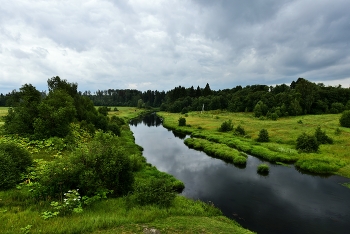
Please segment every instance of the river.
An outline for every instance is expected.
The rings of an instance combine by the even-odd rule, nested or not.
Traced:
[[[341,234],[350,233],[350,189],[340,185],[350,181],[346,178],[338,176],[323,177],[303,174],[296,170],[293,166],[289,167],[278,165],[270,164],[270,172],[267,176],[259,175],[256,171],[258,165],[264,161],[248,155],[246,167],[240,168],[217,159],[209,157],[205,153],[188,148],[182,141],[186,136],[175,134],[162,126],[161,121],[156,115],[149,115],[143,119],[131,121],[130,127],[134,134],[136,143],[144,148],[143,154],[147,161],[162,171],[169,173],[184,182],[185,188],[182,194],[187,197],[213,203],[216,207],[220,208],[226,216],[235,220],[247,229],[260,233],[332,233]]]

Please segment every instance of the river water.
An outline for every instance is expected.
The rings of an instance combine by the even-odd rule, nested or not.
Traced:
[[[182,142],[186,136],[176,134],[168,130],[161,125],[161,120],[155,115],[150,115],[143,119],[131,121],[130,127],[134,134],[136,143],[144,148],[143,154],[149,162],[160,170],[173,175],[185,183],[185,188],[182,194],[187,197],[213,203],[217,207],[228,217],[234,219],[244,227],[259,233],[330,233],[341,234],[350,233],[350,190],[340,184],[349,183],[350,179],[337,176],[322,177],[302,174],[293,167],[289,167],[270,164],[270,173],[266,176],[259,175],[256,171],[258,165],[264,161],[248,155],[246,167],[240,168],[217,159],[209,157],[205,153],[190,149]]]

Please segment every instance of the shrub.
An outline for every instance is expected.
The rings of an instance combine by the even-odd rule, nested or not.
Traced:
[[[134,178],[132,171],[132,165],[129,158],[126,153],[118,138],[107,133],[97,132],[92,142],[88,145],[78,149],[74,153],[68,157],[49,162],[43,171],[41,178],[39,178],[39,183],[43,186],[41,190],[41,196],[61,197],[63,193],[69,190],[78,188],[81,195],[93,196],[96,192],[108,190],[113,190],[112,196],[117,196],[126,194],[131,191]]]
[[[181,114],[185,114],[189,112],[187,111],[189,111],[187,107],[184,107],[181,112]]]
[[[106,116],[108,115],[108,112],[112,109],[106,106],[100,106],[102,107],[98,107],[98,112],[103,115]]]
[[[186,126],[186,118],[180,117],[178,121],[178,126]]]
[[[318,142],[318,143],[323,144],[333,144],[333,139],[326,135],[325,131],[322,131],[320,126],[318,126],[315,131],[315,136]]]
[[[257,172],[261,174],[267,174],[269,171],[269,166],[266,164],[260,164],[257,168]]]
[[[297,149],[304,152],[317,152],[319,148],[319,144],[315,136],[311,135],[307,135],[306,133],[302,133],[297,139],[296,149]]]
[[[259,133],[257,141],[260,142],[269,142],[269,138],[268,131],[265,129],[261,129]]]
[[[236,135],[238,135],[242,136],[246,135],[246,133],[244,129],[244,128],[239,125],[235,128],[235,130],[234,131]]]
[[[119,127],[116,123],[112,123],[108,124],[108,130],[110,131],[117,136],[120,136],[121,132],[120,128]]]
[[[272,113],[270,117],[272,121],[273,119],[275,122],[278,118],[279,117],[278,114],[274,113]]]
[[[233,125],[231,120],[227,120],[229,121],[225,121],[223,122],[218,130],[221,132],[225,132],[232,131],[233,129]]]
[[[125,120],[122,118],[118,117],[114,115],[113,115],[110,120],[111,123],[115,123],[119,126],[123,125],[125,124]]]
[[[350,128],[350,110],[346,110],[348,111],[344,111],[342,114],[340,119],[339,120],[341,126],[344,127]]]
[[[176,193],[173,188],[173,184],[168,181],[170,180],[163,179],[159,179],[155,178],[148,181],[144,181],[143,183],[139,183],[135,186],[134,193],[134,199],[138,205],[152,205],[154,204],[157,205],[161,207],[170,207],[172,203],[176,196]]]
[[[21,173],[25,172],[27,168],[32,164],[32,159],[29,152],[18,145],[14,143],[0,143],[0,190],[8,189],[14,187],[21,179]]]

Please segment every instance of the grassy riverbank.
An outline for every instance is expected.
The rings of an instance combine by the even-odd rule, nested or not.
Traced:
[[[164,119],[163,126],[183,133],[190,134],[194,138],[184,141],[191,147],[203,144],[202,139],[206,140],[206,147],[202,147],[203,150],[207,149],[214,148],[218,151],[222,148],[230,147],[275,163],[294,163],[300,169],[307,172],[315,173],[336,174],[350,178],[350,146],[349,142],[350,134],[350,129],[346,128],[340,127],[339,122],[340,114],[316,115],[312,115],[281,118],[276,121],[270,120],[261,120],[254,117],[252,113],[235,113],[220,111],[210,111],[202,113],[199,112],[191,112],[185,115],[162,112],[157,113]],[[330,137],[334,140],[334,144],[322,144],[317,153],[301,153],[296,150],[296,139],[304,132],[308,134],[314,134],[315,130],[319,126]],[[219,132],[218,130],[222,123],[231,120],[235,128],[239,125],[245,129],[245,136],[234,135],[234,131],[226,132]],[[261,129],[267,129],[271,141],[264,143],[257,142],[258,134]],[[186,126],[178,127],[178,119],[182,117],[186,118]],[[217,157],[216,151],[210,153]],[[221,144],[222,146],[213,144]]]
[[[136,192],[117,198],[100,199],[90,205],[83,207],[83,211],[62,216],[56,216],[49,212],[52,208],[51,202],[56,200],[49,197],[39,200],[33,196],[33,182],[38,174],[33,177],[33,181],[27,181],[16,188],[5,191],[0,191],[0,233],[145,233],[153,228],[157,229],[162,233],[253,233],[248,230],[242,228],[236,222],[225,217],[214,205],[192,200],[176,195],[173,200],[166,200],[172,198],[172,193],[160,193],[158,187],[152,187],[154,181],[159,181],[176,189],[180,189],[183,184],[172,176],[159,171],[154,167],[146,162],[142,154],[142,148],[135,144],[133,135],[126,121],[139,115],[142,111],[134,108],[118,107],[118,111],[110,111],[109,116],[114,115],[124,119],[127,124],[121,125],[121,136],[116,139],[131,160],[134,169],[135,185]],[[35,141],[15,136],[0,136],[0,142],[15,142],[28,149],[35,160],[38,170],[48,162],[69,159],[74,151],[74,147],[58,147],[53,140]],[[80,132],[76,125],[77,142],[75,147],[80,148],[94,139]],[[165,198],[166,204],[155,201],[144,200],[144,196],[158,194],[160,200]],[[139,199],[146,204],[139,204]]]

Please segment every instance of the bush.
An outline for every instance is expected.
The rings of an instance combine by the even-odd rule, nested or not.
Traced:
[[[110,131],[117,136],[120,136],[121,132],[120,128],[119,127],[116,123],[112,123],[108,124],[108,130]]]
[[[234,131],[236,135],[238,135],[242,136],[246,135],[246,133],[244,129],[244,128],[239,125],[238,125]]]
[[[232,131],[233,129],[233,125],[231,120],[227,120],[229,121],[225,121],[223,122],[218,130],[221,132],[225,132]]]
[[[184,107],[181,112],[181,114],[185,114],[189,112],[188,108],[186,107]]]
[[[186,126],[186,118],[180,117],[178,121],[178,126]]]
[[[138,205],[152,205],[154,204],[157,205],[161,207],[170,207],[172,203],[176,196],[176,193],[173,188],[173,184],[168,181],[169,180],[163,179],[152,179],[149,181],[144,181],[144,183],[140,183],[135,186],[134,193],[134,199]]]
[[[269,142],[269,138],[268,131],[265,129],[261,129],[259,133],[257,141],[260,142]]]
[[[8,189],[14,187],[21,179],[21,173],[25,172],[27,168],[32,164],[32,159],[29,152],[18,145],[14,143],[0,143],[0,190]]]
[[[131,161],[118,138],[107,133],[97,132],[92,142],[88,145],[78,149],[74,153],[68,157],[49,162],[45,168],[39,182],[42,186],[41,195],[55,197],[61,197],[63,193],[69,190],[78,188],[81,195],[93,196],[96,192],[109,190],[113,190],[112,196],[118,196],[126,194],[131,191],[134,178]]]
[[[350,128],[350,110],[346,110],[348,111],[344,111],[342,114],[340,119],[339,120],[341,126],[344,127]]]
[[[111,123],[115,123],[119,126],[126,124],[124,119],[116,116],[114,115],[113,115],[110,120]]]
[[[266,164],[260,164],[257,168],[257,172],[261,174],[267,174],[269,171],[269,166]]]
[[[320,126],[318,126],[315,131],[315,136],[319,144],[333,144],[333,139],[326,135],[325,131],[322,131]]]
[[[296,149],[297,149],[304,152],[317,152],[319,148],[319,144],[315,136],[311,135],[307,135],[306,133],[302,133],[297,139]]]

